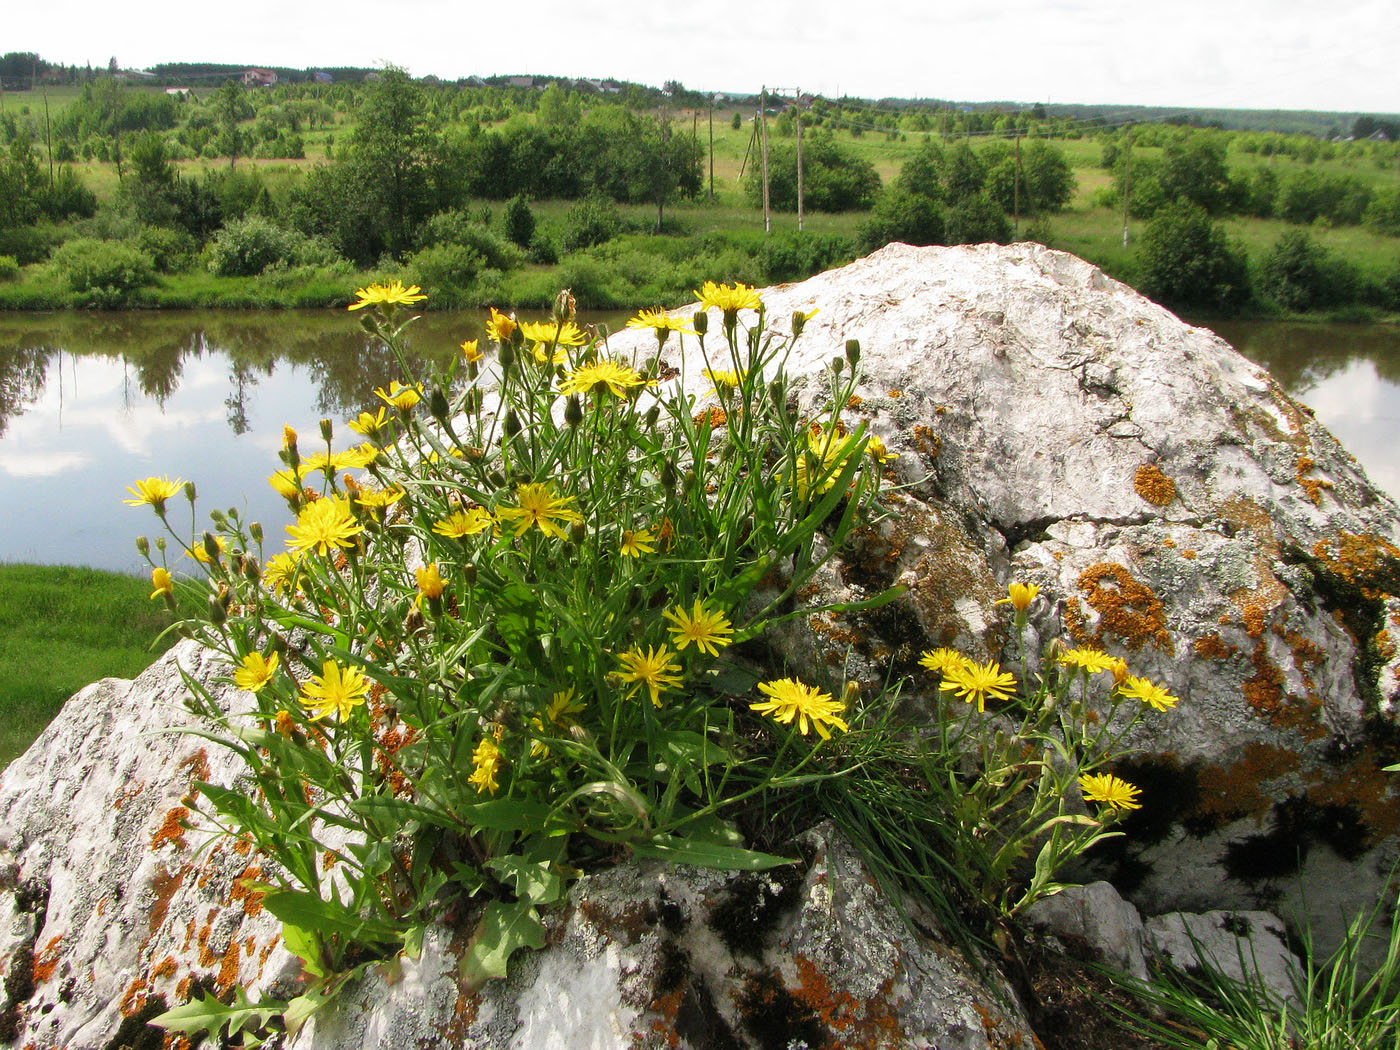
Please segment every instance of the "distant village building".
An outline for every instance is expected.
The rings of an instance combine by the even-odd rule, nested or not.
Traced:
[[[168,87],[164,90],[166,95],[176,97],[182,100],[190,95],[191,89],[184,87]]]
[[[259,87],[272,87],[278,83],[278,75],[274,71],[266,69],[248,69],[242,75],[241,81],[244,86]]]
[[[329,72],[317,70],[311,72],[310,76],[313,81],[317,83],[324,83],[328,84],[333,82],[333,77]]]
[[[508,87],[532,88],[534,85],[534,76],[510,76],[506,78]]]

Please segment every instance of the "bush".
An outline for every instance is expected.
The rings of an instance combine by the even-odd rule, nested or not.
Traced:
[[[17,280],[21,273],[21,267],[17,260],[12,256],[4,255],[0,255],[0,282],[7,282]]]
[[[217,233],[209,249],[209,271],[218,276],[257,276],[275,264],[298,265],[324,265],[335,261],[339,257],[330,246],[316,238],[307,237],[259,216],[251,215],[241,219],[233,220]]]
[[[157,226],[144,226],[136,233],[135,242],[138,248],[150,256],[157,271],[166,274],[187,270],[198,251],[198,245],[189,234],[179,229]]]
[[[1188,202],[1176,202],[1161,209],[1148,224],[1137,247],[1143,292],[1153,298],[1172,307],[1200,307],[1222,310],[1235,309],[1249,299],[1248,272],[1243,252],[1228,245],[1222,225],[1212,222],[1204,209]]]
[[[1300,230],[1289,230],[1280,236],[1263,263],[1260,274],[1260,292],[1286,310],[1300,312],[1344,305],[1354,302],[1357,297],[1359,277],[1354,267],[1333,255]]]
[[[530,248],[534,237],[536,226],[535,217],[522,196],[516,196],[508,204],[503,217],[504,236],[512,243],[522,248]]]
[[[52,249],[63,241],[64,235],[60,229],[48,223],[37,223],[32,225],[0,228],[0,254],[12,256],[22,265],[40,262],[48,257]]]
[[[449,244],[439,244],[422,249],[407,260],[406,267],[429,295],[443,296],[458,292],[471,285],[477,276],[486,266],[486,260],[479,251],[465,245]]]
[[[799,280],[849,261],[853,254],[852,245],[844,238],[833,235],[821,235],[804,232],[770,236],[761,243],[757,258],[766,280],[773,282]],[[708,272],[728,272],[711,268]]]
[[[624,230],[624,225],[616,207],[608,198],[595,194],[584,198],[572,207],[565,218],[562,240],[562,249],[567,253],[602,244],[620,235]]]
[[[478,216],[469,211],[460,209],[438,213],[424,223],[418,234],[417,240],[420,248],[439,246],[454,246],[472,249],[493,269],[507,271],[519,268],[524,263],[524,254],[518,247],[494,232],[486,224],[490,215]]]
[[[885,188],[879,196],[868,220],[861,225],[858,236],[861,251],[868,252],[895,241],[916,245],[931,245],[945,243],[945,225],[943,210],[932,198],[895,184]]]
[[[72,290],[82,292],[103,292],[109,298],[114,295],[121,297],[155,280],[155,266],[150,255],[129,243],[79,238],[62,245],[53,252],[52,261],[57,272],[63,276]]]
[[[994,242],[1004,244],[1010,241],[1012,234],[1011,224],[1004,211],[984,192],[966,198],[949,207],[945,215],[946,228],[945,235],[947,244],[966,244]]]

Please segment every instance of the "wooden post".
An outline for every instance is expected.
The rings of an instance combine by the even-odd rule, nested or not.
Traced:
[[[804,230],[804,175],[802,143],[801,93],[800,88],[795,90],[796,128],[796,180],[797,202],[797,227],[800,232]]]
[[[1019,127],[1017,127],[1015,135],[1015,166],[1013,184],[1013,236],[1019,236],[1020,196],[1020,184],[1022,176]]]
[[[1123,249],[1129,248],[1129,209],[1131,181],[1131,128],[1126,131],[1125,141],[1126,139],[1124,162],[1123,197],[1122,240]]]
[[[761,151],[762,197],[764,229],[766,234],[771,232],[770,193],[769,172],[769,156],[768,139],[766,129],[766,112],[767,100],[766,85],[761,89],[761,104],[759,114],[759,128]]]
[[[708,113],[709,143],[709,198],[712,202],[714,198],[714,144],[713,121],[713,105],[714,99],[712,95],[710,102]]]

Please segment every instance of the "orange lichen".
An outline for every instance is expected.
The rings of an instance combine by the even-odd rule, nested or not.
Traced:
[[[1305,492],[1309,500],[1316,506],[1321,506],[1323,491],[1334,487],[1332,482],[1323,479],[1311,478],[1306,476],[1315,466],[1315,462],[1309,455],[1301,454],[1297,459],[1295,473],[1296,479]]]
[[[1262,553],[1271,559],[1277,558],[1281,549],[1272,519],[1268,511],[1248,497],[1240,497],[1221,503],[1216,514],[1222,521],[1233,526],[1238,530],[1250,532]]]
[[[1249,815],[1261,819],[1271,810],[1275,795],[1263,789],[1264,785],[1298,769],[1301,761],[1295,751],[1256,741],[1245,743],[1238,759],[1226,765],[1204,767],[1198,774],[1199,801],[1198,812],[1228,821]]]
[[[846,406],[848,409],[853,410],[857,409],[863,404],[863,400],[859,395],[852,394],[848,399]]]
[[[126,803],[139,794],[145,788],[145,781],[141,780],[124,786],[117,791],[113,799],[113,808],[120,811]]]
[[[1400,549],[1384,538],[1371,533],[1361,534],[1339,532],[1336,538],[1322,540],[1314,545],[1312,553],[1328,570],[1359,587],[1363,596],[1370,600],[1389,596],[1391,583],[1400,571]]]
[[[220,963],[220,968],[214,982],[216,994],[222,995],[230,990],[238,980],[241,948],[236,939],[232,939],[222,957]]]
[[[1198,555],[1196,551],[1192,549],[1186,549],[1182,551],[1182,557],[1188,560],[1192,560],[1196,559]]]
[[[1400,807],[1394,794],[1395,785],[1394,776],[1384,771],[1373,747],[1367,746],[1340,771],[1330,772],[1309,788],[1307,797],[1317,805],[1354,806],[1366,824],[1368,844],[1391,836],[1400,831]]]
[[[1306,739],[1315,739],[1326,734],[1326,729],[1318,721],[1322,703],[1316,696],[1298,697],[1287,694],[1283,688],[1285,680],[1283,672],[1269,657],[1266,644],[1262,639],[1256,645],[1249,659],[1256,672],[1241,683],[1242,694],[1252,709],[1269,720],[1275,727],[1298,729]]]
[[[64,937],[60,934],[50,939],[42,950],[33,952],[32,972],[33,980],[36,985],[41,984],[51,979],[56,969],[61,953],[59,946]]]
[[[121,1015],[129,1018],[141,1012],[145,1005],[146,999],[145,993],[146,983],[144,978],[138,976],[129,984],[120,1001],[119,1008]]]
[[[1130,650],[1139,650],[1147,642],[1168,653],[1174,649],[1167,629],[1164,606],[1149,587],[1133,578],[1123,564],[1102,562],[1087,567],[1079,577],[1076,585],[1086,594],[1084,600],[1098,615],[1097,630],[1091,630],[1077,598],[1067,601],[1065,611],[1066,627],[1079,644],[1106,650],[1108,636],[1113,636]]]
[[[184,822],[189,816],[189,810],[182,806],[177,806],[168,811],[159,829],[154,833],[149,848],[154,851],[167,842],[174,844],[178,849],[187,849],[187,844],[184,838],[185,829]]]
[[[229,895],[232,902],[242,901],[245,914],[251,916],[258,914],[263,908],[264,893],[251,888],[250,884],[255,883],[261,874],[261,867],[249,864],[235,879]]]
[[[841,1045],[866,1046],[899,1045],[905,1037],[890,998],[894,983],[893,978],[886,978],[871,998],[858,998],[841,989],[833,988],[827,977],[810,958],[797,954],[794,959],[799,984],[790,993],[817,1016],[830,1032],[842,1034]]]
[[[1238,652],[1238,648],[1224,642],[1217,633],[1211,632],[1196,639],[1193,645],[1195,651],[1202,659],[1215,660],[1223,660],[1233,656]]]
[[[1161,542],[1162,546],[1168,548],[1174,548],[1178,545],[1173,537],[1166,537]]]
[[[1262,636],[1265,628],[1267,611],[1257,603],[1249,603],[1242,611],[1242,620],[1249,636],[1256,639]]]
[[[911,445],[921,454],[930,459],[937,458],[941,452],[942,440],[931,428],[925,425],[918,425],[913,428]]]
[[[711,428],[723,427],[727,422],[728,415],[724,410],[716,406],[711,406],[708,410],[702,409],[693,416],[693,423],[699,426],[707,422]]]
[[[1176,487],[1174,481],[1154,464],[1143,464],[1137,468],[1134,481],[1134,489],[1141,498],[1155,506],[1164,507],[1171,503],[1176,497]]]
[[[202,748],[189,755],[177,764],[177,769],[188,769],[191,776],[191,781],[207,781],[211,773],[206,750]]]
[[[891,389],[887,391],[887,396],[893,399],[897,399],[903,396],[903,391],[898,389]]]
[[[1387,629],[1382,629],[1375,635],[1375,646],[1377,654],[1382,658],[1388,660],[1397,654],[1397,646]]]
[[[173,956],[168,955],[154,966],[151,971],[152,978],[161,978],[173,976],[177,970],[177,963]]]

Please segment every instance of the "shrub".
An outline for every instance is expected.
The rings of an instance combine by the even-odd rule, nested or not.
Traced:
[[[137,233],[135,239],[136,246],[150,256],[157,271],[161,273],[175,273],[187,269],[198,251],[198,245],[189,234],[180,229],[158,226],[144,226]]]
[[[277,263],[292,266],[327,264],[339,258],[332,247],[316,238],[307,237],[256,214],[231,221],[217,233],[209,249],[209,271],[218,276],[257,276]]]
[[[12,256],[4,255],[0,255],[0,281],[7,282],[17,280],[21,273],[21,267],[17,260]]]
[[[561,242],[561,246],[566,253],[602,244],[624,232],[624,224],[614,204],[608,198],[594,194],[584,198],[571,208],[565,219]]]
[[[62,245],[53,252],[52,261],[55,268],[65,279],[72,290],[82,292],[97,291],[121,297],[155,280],[155,266],[150,255],[129,243],[79,238]]]
[[[516,196],[507,205],[503,218],[504,234],[509,241],[522,248],[530,248],[534,237],[536,226],[535,218],[523,196]]]
[[[1300,312],[1350,304],[1357,298],[1359,279],[1356,269],[1344,260],[1337,258],[1301,230],[1287,230],[1280,236],[1263,262],[1260,272],[1260,291],[1284,309]]]
[[[901,242],[916,245],[932,245],[945,243],[945,227],[943,210],[934,200],[923,194],[910,191],[898,183],[885,188],[879,196],[868,220],[861,225],[858,236],[862,251],[869,252],[891,242]]]
[[[994,242],[1003,244],[1010,241],[1012,234],[1011,224],[1005,212],[984,192],[960,200],[948,208],[945,214],[945,236],[947,244],[964,244]]]
[[[478,215],[466,210],[453,210],[438,213],[427,220],[417,234],[417,242],[421,248],[450,245],[472,249],[492,268],[503,271],[517,269],[523,264],[524,254],[516,245],[494,232],[488,227],[489,215]]]
[[[1248,272],[1243,252],[1228,245],[1222,225],[1213,222],[1204,209],[1188,202],[1179,202],[1162,208],[1149,222],[1138,244],[1137,257],[1145,294],[1173,307],[1200,307],[1223,310],[1235,309],[1249,298]]]
[[[486,260],[480,252],[468,246],[456,244],[440,244],[421,249],[406,262],[405,267],[430,295],[457,292],[469,286],[486,265]]]

